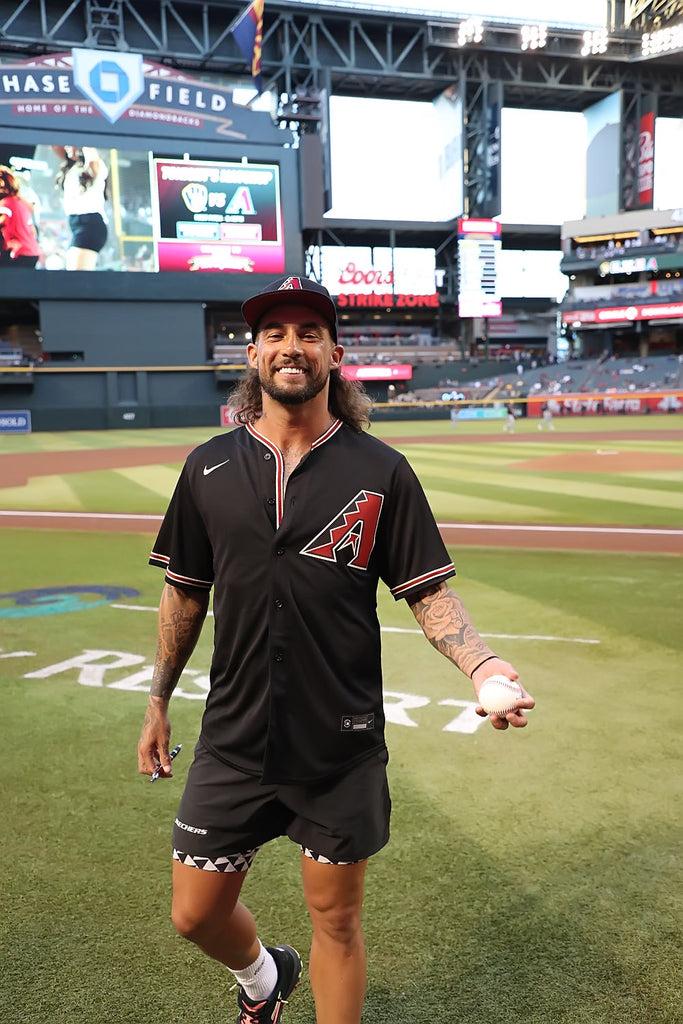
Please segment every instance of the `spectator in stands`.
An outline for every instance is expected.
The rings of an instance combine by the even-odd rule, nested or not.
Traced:
[[[105,203],[108,198],[108,169],[94,147],[52,146],[53,150],[61,157],[62,161],[56,179],[56,187],[63,192],[64,211],[67,217],[72,237],[66,256],[66,270],[93,270],[96,266],[98,255],[106,243],[108,230]]]
[[[41,253],[34,224],[32,207],[20,194],[20,184],[13,171],[5,166],[0,166],[0,230],[1,236],[0,265],[4,267],[35,267]]]

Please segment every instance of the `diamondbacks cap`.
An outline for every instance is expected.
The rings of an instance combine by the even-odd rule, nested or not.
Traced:
[[[276,280],[268,285],[260,292],[246,300],[241,307],[242,315],[254,334],[259,323],[269,309],[282,304],[287,304],[308,306],[322,315],[328,323],[330,331],[335,342],[337,341],[337,313],[335,305],[325,287],[309,278],[296,276],[288,276]]]

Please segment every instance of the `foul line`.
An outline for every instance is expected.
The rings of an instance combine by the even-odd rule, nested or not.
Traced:
[[[161,522],[164,516],[153,514],[109,513],[94,512],[50,511],[0,510],[0,516],[15,516],[49,518],[67,518],[113,520],[140,520]]]
[[[562,637],[543,635],[510,634],[496,633],[487,633],[481,632],[480,636],[488,638],[528,640],[554,642],[564,642],[582,644],[600,644],[599,640],[595,639]],[[153,612],[158,612],[158,607],[135,605],[111,602],[110,607],[122,610]],[[424,635],[421,629],[385,626],[380,626],[381,632],[407,634]],[[207,615],[212,616],[213,612],[208,610]]]
[[[457,522],[440,522],[436,524],[440,530],[455,530],[573,534],[609,534],[630,535],[683,536],[683,529],[667,528],[611,527],[576,525],[504,524]],[[0,516],[9,517],[79,519],[109,521],[139,521],[162,523],[163,515],[149,514],[65,511],[7,510],[0,510]]]

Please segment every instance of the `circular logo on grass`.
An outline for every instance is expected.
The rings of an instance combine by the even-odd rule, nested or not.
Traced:
[[[139,591],[133,588],[117,586],[88,585],[86,586],[68,586],[30,589],[0,594],[0,618],[14,618],[69,613],[92,608],[122,598],[139,597]]]

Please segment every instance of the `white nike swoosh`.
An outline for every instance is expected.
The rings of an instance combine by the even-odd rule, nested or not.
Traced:
[[[203,475],[208,475],[215,470],[228,463],[230,459],[225,460],[225,461],[210,467],[205,466],[203,470]]]

